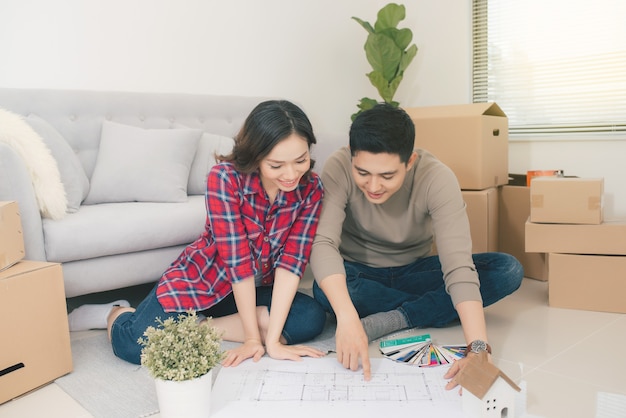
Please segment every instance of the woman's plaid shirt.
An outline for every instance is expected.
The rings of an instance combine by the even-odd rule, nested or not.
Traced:
[[[320,214],[323,189],[318,175],[314,173],[302,179],[298,187],[290,192],[279,191],[272,206],[261,183],[258,173],[244,174],[237,171],[231,163],[219,163],[209,171],[205,198],[207,213],[205,231],[195,242],[187,246],[161,277],[157,291],[159,301],[166,312],[181,312],[189,309],[204,310],[218,303],[232,291],[231,284],[246,279],[261,278],[261,285],[273,285],[275,269],[280,267],[302,277],[309,258]]]

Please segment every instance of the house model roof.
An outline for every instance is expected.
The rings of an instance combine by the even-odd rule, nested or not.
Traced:
[[[457,374],[454,379],[459,385],[470,392],[478,398],[482,399],[499,377],[501,378],[515,390],[519,392],[521,390],[509,377],[493,364],[488,361],[486,351],[477,356],[471,356],[468,360],[467,364]]]

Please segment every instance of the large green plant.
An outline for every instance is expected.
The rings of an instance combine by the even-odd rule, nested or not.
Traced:
[[[406,17],[404,5],[390,3],[379,10],[376,21],[373,27],[370,23],[356,17],[351,17],[356,21],[369,33],[364,46],[367,59],[373,70],[367,76],[372,84],[378,91],[384,102],[397,106],[400,105],[393,98],[403,78],[404,72],[417,54],[417,48],[415,44],[410,45],[413,35],[409,28],[398,29],[397,25]],[[352,120],[363,111],[371,108],[379,102],[371,98],[363,97],[358,105],[359,111],[352,115]]]

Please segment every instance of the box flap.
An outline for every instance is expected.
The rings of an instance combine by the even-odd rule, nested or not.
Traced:
[[[8,279],[16,277],[21,275],[25,273],[50,267],[51,266],[60,264],[58,263],[29,260],[21,260],[10,267],[4,270],[0,271],[0,280]]]
[[[479,116],[483,115],[490,116],[506,117],[506,115],[498,105],[494,102],[487,103],[478,103],[455,105],[441,106],[419,107],[408,108],[404,110],[414,119],[422,119],[444,117],[458,117]]]

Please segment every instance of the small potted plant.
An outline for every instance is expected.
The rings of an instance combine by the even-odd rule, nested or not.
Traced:
[[[141,363],[155,379],[155,383],[160,411],[162,417],[209,417],[210,405],[212,378],[212,370],[223,359],[224,353],[221,347],[221,333],[212,325],[210,317],[200,324],[195,310],[165,320],[157,319],[158,326],[148,328],[138,341],[142,346]]]

